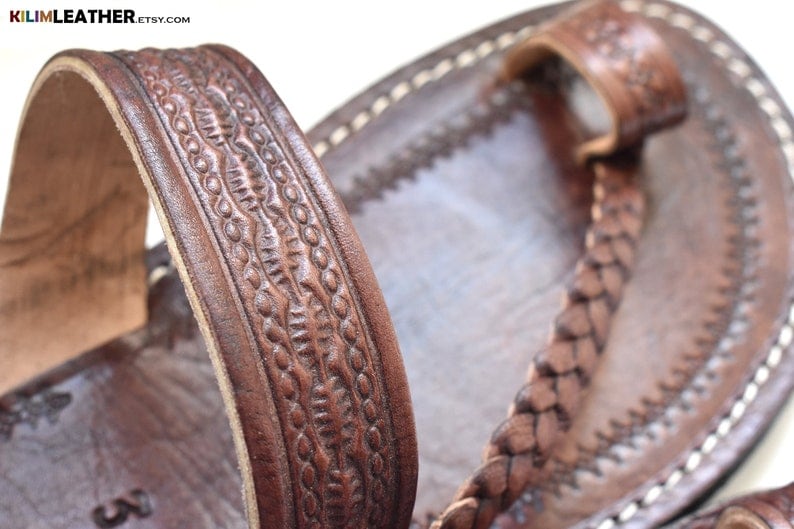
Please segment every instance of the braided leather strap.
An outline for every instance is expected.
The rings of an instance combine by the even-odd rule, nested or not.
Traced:
[[[32,89],[20,135],[0,241],[0,307],[16,307],[9,325],[0,327],[0,350],[9,356],[2,361],[28,369],[28,359],[39,356],[52,365],[119,332],[117,316],[133,314],[123,324],[134,326],[145,308],[146,286],[142,257],[147,198],[135,169],[140,174],[161,221],[168,245],[212,358],[234,434],[250,528],[407,527],[415,491],[417,458],[409,394],[395,336],[372,270],[342,204],[304,138],[263,76],[242,55],[218,45],[193,49],[106,53],[73,50],[56,56],[44,68]],[[40,332],[45,320],[54,333]],[[52,285],[42,297],[41,285]]]
[[[625,157],[595,164],[594,203],[592,209],[592,223],[587,233],[584,256],[577,263],[574,277],[566,294],[563,308],[555,321],[547,347],[534,358],[525,384],[517,394],[506,419],[495,431],[484,452],[484,462],[459,490],[454,501],[434,524],[436,529],[488,528],[495,516],[511,505],[531,482],[552,453],[558,435],[568,429],[579,405],[583,391],[595,369],[607,339],[612,316],[619,304],[624,286],[631,272],[644,212],[644,200],[636,176],[637,164],[632,155]]]
[[[535,35],[517,46],[506,59],[505,70],[508,80],[545,61],[550,55],[559,55],[573,65],[602,98],[612,118],[611,132],[583,144],[577,152],[581,159],[599,157],[593,164],[595,180],[592,222],[586,236],[584,256],[578,262],[560,314],[556,318],[548,344],[531,362],[526,383],[516,396],[505,421],[497,427],[485,449],[482,463],[459,489],[452,503],[431,526],[435,529],[486,529],[500,512],[505,511],[536,478],[551,455],[559,436],[569,429],[607,340],[612,317],[619,305],[623,288],[631,273],[644,213],[644,202],[637,177],[641,166],[634,149],[646,135],[683,119],[685,105],[683,84],[673,61],[660,40],[640,17],[626,13],[611,2],[588,2],[550,23]]]

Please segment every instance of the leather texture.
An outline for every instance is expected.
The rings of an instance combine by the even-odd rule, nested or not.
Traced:
[[[774,92],[730,40],[698,17],[668,4],[627,2],[622,7],[642,13],[670,45],[694,99],[685,125],[649,141],[641,161],[644,192],[648,198],[644,232],[636,250],[634,278],[627,287],[600,365],[569,432],[556,442],[540,482],[527,488],[497,526],[649,527],[669,518],[707,489],[748,449],[790,388],[791,215],[786,133],[791,120]],[[532,33],[560,8],[550,8],[522,15],[455,43],[399,71],[358,96],[308,134],[353,218],[384,292],[406,360],[416,413],[422,465],[414,524],[421,527],[450,501],[456,488],[477,465],[480,448],[504,416],[504,406],[522,384],[527,363],[540,363],[548,331],[585,239],[592,202],[593,172],[579,165],[571,148],[585,140],[571,107],[576,85],[567,93],[520,81],[498,84],[505,50]],[[145,327],[81,357],[8,394],[2,401],[5,441],[0,447],[0,514],[53,527],[113,526],[115,515],[154,527],[244,527],[233,441],[199,328],[190,317],[190,306],[176,279],[176,271],[160,248],[149,255],[149,320]],[[234,127],[201,122],[194,122],[223,132],[216,139],[234,137]],[[396,442],[413,443],[405,429],[396,429]],[[134,57],[120,56],[135,71]],[[294,146],[301,138],[283,132]],[[36,471],[57,466],[57,474]]]
[[[228,413],[239,462],[249,527],[378,527],[407,525],[413,507],[416,467],[414,429],[404,371],[388,314],[365,254],[346,213],[301,134],[264,78],[246,59],[228,48],[216,46],[182,50],[100,53],[74,50],[54,57],[42,71],[34,87],[20,135],[17,162],[23,173],[13,173],[0,242],[17,252],[2,261],[5,268],[23,276],[31,267],[62,266],[35,249],[46,244],[50,232],[27,220],[39,211],[27,199],[52,181],[64,186],[71,175],[58,159],[87,156],[81,136],[69,134],[77,117],[54,109],[74,105],[72,113],[99,106],[101,126],[81,125],[100,157],[72,184],[76,194],[89,195],[94,181],[103,181],[104,144],[114,123],[122,136],[140,173],[166,232],[166,239],[212,360]],[[94,249],[89,243],[69,248],[74,267],[91,266]],[[87,207],[68,230],[95,233],[106,228],[90,221],[94,210]],[[66,295],[59,299],[57,290],[48,302],[57,310],[80,311]],[[141,236],[145,215],[137,215],[138,227],[123,226]],[[5,494],[12,516],[20,507],[11,495]],[[129,185],[106,185],[123,198]],[[64,347],[75,345],[56,335],[48,338]],[[53,195],[50,202],[70,201],[70,194]],[[95,237],[112,245],[113,231]],[[24,347],[29,335],[21,334],[14,346]],[[80,289],[80,280],[60,290]],[[23,301],[32,295],[24,290],[19,294]],[[94,322],[85,319],[80,325],[90,328]]]
[[[779,489],[761,492],[745,496],[726,502],[719,506],[697,514],[676,524],[675,528],[682,529],[790,529],[794,526],[794,483]]]

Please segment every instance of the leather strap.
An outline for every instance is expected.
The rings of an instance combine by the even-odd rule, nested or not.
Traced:
[[[644,201],[640,185],[642,162],[634,149],[647,135],[684,119],[685,93],[677,68],[662,42],[642,18],[622,11],[615,3],[602,1],[587,3],[550,22],[535,35],[512,49],[503,66],[508,81],[542,65],[554,53],[560,54],[601,95],[613,120],[611,133],[581,145],[576,155],[582,160],[591,160],[595,176],[591,224],[586,235],[584,255],[578,262],[561,311],[555,320],[546,348],[532,359],[524,386],[518,392],[504,422],[496,428],[484,450],[482,463],[459,489],[452,503],[431,526],[435,529],[487,529],[498,514],[508,509],[530,484],[537,485],[560,436],[569,429],[608,338],[612,317],[620,304],[623,288],[631,273],[644,217]]]
[[[611,118],[610,128],[607,132],[580,145],[578,153],[581,159],[610,155],[622,149],[636,146],[649,135],[679,122],[685,117],[686,103],[685,89],[677,67],[664,42],[640,15],[623,11],[615,2],[600,0],[579,3],[576,8],[550,21],[537,33],[514,47],[505,59],[504,76],[508,79],[513,79],[556,55],[570,63],[602,99]]]
[[[142,258],[146,196],[133,173],[137,170],[160,219],[173,260],[182,279],[214,364],[234,434],[250,527],[406,527],[410,521],[415,490],[417,459],[413,420],[405,376],[393,330],[371,268],[345,210],[303,136],[263,76],[242,55],[222,46],[204,46],[197,49],[106,53],[71,51],[57,55],[44,67],[31,92],[20,133],[0,241],[0,309],[12,324],[0,326],[0,350],[5,354],[1,371],[24,377],[143,322],[146,285]]]
[[[794,529],[794,483],[787,486],[775,490],[771,490],[736,498],[717,507],[698,514],[677,524],[677,529]]]
[[[586,238],[584,255],[577,263],[573,280],[564,298],[562,310],[555,320],[547,347],[532,359],[525,385],[519,390],[504,422],[496,428],[484,451],[483,462],[458,491],[454,501],[434,524],[433,528],[488,528],[497,514],[509,508],[529,484],[537,484],[541,469],[551,456],[559,435],[568,430],[577,412],[585,388],[593,375],[607,340],[612,316],[619,306],[624,286],[631,272],[644,214],[644,200],[637,175],[638,165],[632,155],[595,164],[593,219]]]

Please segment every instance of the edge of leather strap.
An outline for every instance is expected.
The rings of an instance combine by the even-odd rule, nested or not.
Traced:
[[[221,220],[214,228],[190,179],[187,161],[179,156],[173,123],[167,124],[146,80],[129,63],[136,55],[119,55],[73,49],[54,56],[38,76],[28,101],[30,105],[53,74],[68,72],[82,77],[96,92],[112,116],[131,154],[157,211],[170,250],[212,358],[233,432],[242,474],[247,515],[252,528],[314,526],[298,516],[316,508],[318,500],[296,493],[307,474],[299,474],[293,447],[286,444],[302,438],[284,433],[286,410],[280,391],[315,390],[314,379],[297,379],[298,389],[288,383],[279,390],[266,365],[277,361],[257,344],[265,333],[245,317],[254,299],[242,299],[241,270],[232,271],[231,247],[222,249],[213,229],[232,229]],[[362,338],[363,360],[348,358],[342,389],[360,421],[356,447],[339,446],[339,466],[352,465],[360,475],[361,502],[346,512],[363,528],[379,518],[398,528],[409,526],[416,485],[417,453],[410,398],[397,342],[383,298],[371,268],[345,210],[303,136],[269,84],[251,63],[228,47],[210,46],[184,52],[214,54],[251,93],[253,111],[260,113],[278,148],[282,150],[298,195],[317,218],[320,237],[328,238],[330,257],[341,272],[340,285],[352,305],[354,329],[348,334],[342,322],[336,332],[345,335],[349,347],[356,348]],[[325,457],[315,468],[328,473],[328,456],[310,444],[307,457]],[[292,369],[299,353],[290,351],[294,356],[282,374]],[[369,483],[369,473],[380,471],[377,483]],[[366,394],[377,393],[377,407]],[[296,193],[283,190],[285,201]],[[334,495],[327,480],[325,494]]]
[[[243,481],[243,490],[249,523],[253,529],[259,528],[263,509],[272,518],[276,509],[283,510],[277,517],[287,525],[290,515],[285,510],[287,491],[269,490],[274,501],[264,509],[256,497],[253,468],[250,463],[252,455],[249,451],[235,399],[235,391],[226,368],[221,359],[219,349],[228,352],[249,341],[224,340],[217,332],[218,327],[199,291],[199,282],[219,294],[227,293],[224,275],[218,263],[208,259],[191,259],[185,248],[185,239],[199,240],[204,244],[210,244],[206,229],[184,222],[181,228],[190,231],[181,237],[174,223],[174,217],[201,218],[188,190],[169,181],[172,174],[178,174],[184,170],[174,162],[177,158],[157,117],[147,104],[148,96],[124,71],[124,67],[115,59],[103,53],[84,50],[75,50],[59,53],[46,65],[36,81],[36,91],[54,73],[64,71],[78,74],[91,84],[113,117],[131,153],[155,209],[164,233],[166,242],[205,340],[214,367],[230,422]],[[240,322],[232,318],[222,323],[227,332],[234,330],[238,337],[247,334]],[[234,350],[234,355],[243,360],[255,354],[250,350]],[[257,411],[265,416],[274,416],[273,404]],[[278,472],[267,472],[270,483],[278,483]],[[166,187],[171,195],[168,199],[161,193],[161,187]],[[230,307],[238,305],[228,295],[226,301]],[[271,444],[278,441],[274,438],[266,441]]]

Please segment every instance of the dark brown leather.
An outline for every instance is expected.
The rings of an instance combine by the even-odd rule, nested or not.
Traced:
[[[656,2],[647,11],[695,89],[692,116],[682,128],[648,142],[643,171],[649,200],[646,230],[638,248],[634,278],[626,290],[602,364],[570,434],[558,444],[542,485],[526,491],[500,526],[649,526],[669,517],[704,490],[748,448],[790,387],[792,368],[788,318],[791,221],[785,128],[791,121],[771,87],[725,36],[692,15]],[[592,175],[577,165],[569,149],[582,139],[566,101],[557,94],[518,83],[495,87],[504,49],[556,11],[548,9],[523,15],[454,44],[396,73],[349,103],[309,134],[354,218],[386,296],[406,358],[419,429],[422,470],[416,519],[438,512],[477,463],[479,450],[524,376],[524,367],[542,346],[582,240],[590,215]],[[141,519],[153,526],[240,527],[244,525],[230,432],[197,329],[171,269],[155,267],[150,295],[152,318],[145,327],[5,397],[3,421],[14,434],[0,448],[0,513],[52,527],[86,525],[112,516],[112,506],[122,504],[129,521]]]
[[[794,483],[779,489],[757,493],[737,498],[686,519],[675,525],[676,529],[792,529],[794,525]]]
[[[75,50],[57,55],[45,66],[35,84],[23,122],[0,241],[3,289],[20,314],[44,321],[51,312],[83,313],[93,296],[78,305],[70,294],[104,272],[93,260],[112,253],[115,232],[93,219],[105,220],[117,200],[139,213],[120,228],[142,247],[145,194],[128,183],[137,167],[161,220],[168,245],[213,363],[230,421],[240,469],[249,527],[406,527],[411,516],[416,480],[416,442],[405,375],[391,323],[368,261],[346,213],[300,131],[261,74],[243,57],[229,48],[214,46],[186,50],[101,53]],[[42,334],[40,325],[6,328],[3,347],[31,357],[43,351],[26,349]],[[95,325],[87,317],[70,327],[59,326],[46,338],[64,350],[76,346],[69,337]],[[46,299],[46,309],[34,302],[39,280],[67,267]],[[76,243],[51,230],[57,220],[38,211],[69,209],[76,220],[62,228]],[[11,403],[11,421],[30,422],[30,401]],[[126,310],[112,285],[104,284],[108,311]],[[108,159],[117,161],[127,147],[133,156],[119,171],[104,173]],[[95,181],[110,191],[91,198]],[[77,158],[88,159],[77,173],[69,162]],[[56,409],[66,406],[71,397],[52,400]],[[63,252],[63,260],[51,259],[50,247]],[[64,193],[41,193],[50,187],[71,189]],[[126,296],[125,283],[115,285]],[[17,469],[2,469],[5,476]]]

